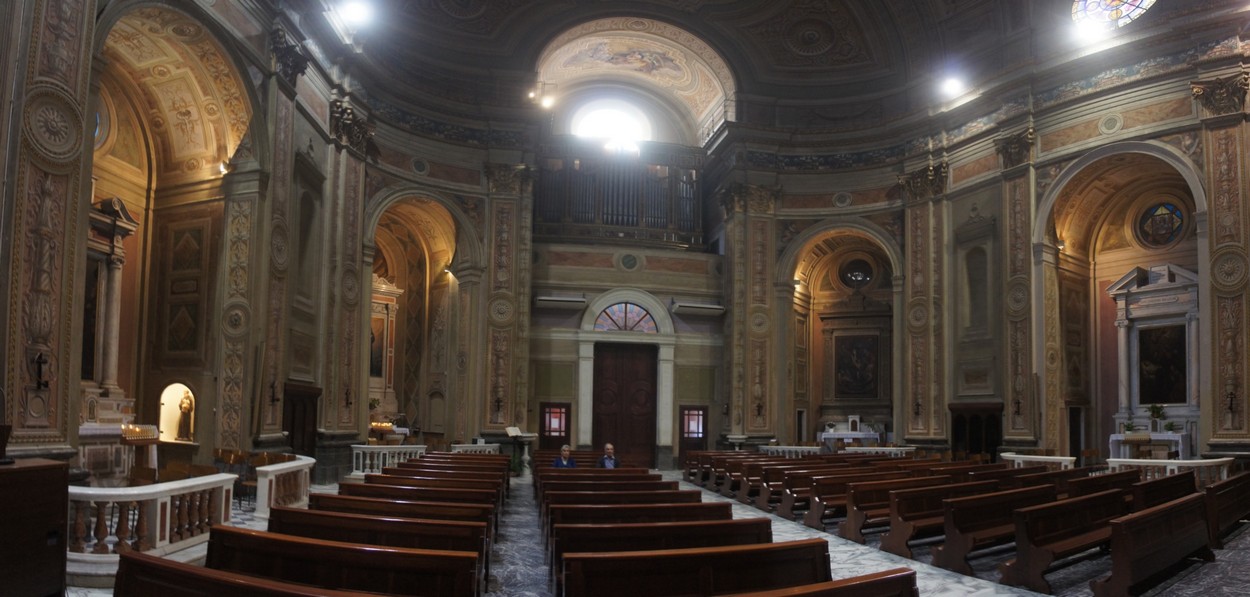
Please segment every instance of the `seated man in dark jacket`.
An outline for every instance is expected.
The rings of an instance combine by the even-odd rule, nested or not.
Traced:
[[[614,469],[619,467],[618,461],[614,454],[614,446],[610,443],[606,443],[604,447],[604,455],[598,460],[598,468]]]

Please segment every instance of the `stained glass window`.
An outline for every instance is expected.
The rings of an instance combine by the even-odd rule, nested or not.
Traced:
[[[646,333],[657,333],[657,328],[654,318],[642,307],[633,303],[621,302],[610,306],[602,311],[597,318],[594,325],[595,331],[630,331]]]
[[[1101,25],[1109,29],[1113,29],[1124,26],[1141,16],[1154,4],[1155,0],[1077,0],[1073,2],[1072,17],[1074,21],[1080,23],[1086,21]]]
[[[1138,235],[1145,244],[1155,247],[1161,247],[1169,245],[1179,237],[1183,229],[1184,223],[1184,214],[1176,205],[1165,202],[1156,204],[1143,212],[1138,221]]]

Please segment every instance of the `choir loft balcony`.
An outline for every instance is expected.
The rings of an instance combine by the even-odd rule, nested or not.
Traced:
[[[534,239],[539,242],[616,243],[698,251],[705,250],[705,225],[700,180],[705,154],[701,149],[643,141],[635,145],[605,147],[605,141],[569,137],[559,139],[542,148],[535,190]]]

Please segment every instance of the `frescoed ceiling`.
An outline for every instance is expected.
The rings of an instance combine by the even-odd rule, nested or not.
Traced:
[[[147,113],[143,115],[154,134],[159,153],[158,172],[164,182],[216,174],[221,164],[227,161],[246,133],[252,112],[238,75],[218,44],[197,24],[178,13],[160,8],[145,8],[128,13],[109,32],[104,53],[121,76],[143,95]]]

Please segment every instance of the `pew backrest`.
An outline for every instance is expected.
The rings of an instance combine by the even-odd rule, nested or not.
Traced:
[[[682,595],[713,595],[830,581],[830,569],[827,540],[817,539],[755,545],[628,552],[564,553],[566,597],[633,597],[640,595],[663,597]]]
[[[1139,482],[1134,484],[1130,488],[1132,499],[1132,511],[1139,511],[1147,509],[1160,504],[1173,501],[1197,492],[1197,477],[1192,469],[1179,473]]]
[[[826,582],[748,593],[736,593],[725,597],[919,597],[915,571],[908,568],[899,568]]]
[[[471,596],[477,591],[478,555],[472,552],[383,547],[314,539],[217,525],[210,532],[206,561],[209,568],[267,577],[290,582],[301,582],[326,588],[379,592],[404,595]]]
[[[146,597],[157,595],[172,597],[219,597],[224,594],[233,597],[351,597],[359,594],[352,591],[340,591],[287,582],[233,572],[217,570],[133,551],[119,553],[118,568],[114,579],[113,594],[117,597]]]

